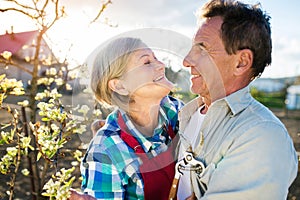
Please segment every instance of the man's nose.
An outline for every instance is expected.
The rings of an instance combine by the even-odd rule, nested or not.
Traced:
[[[191,63],[189,59],[189,58],[188,54],[184,59],[183,62],[183,66],[187,67],[191,67]]]

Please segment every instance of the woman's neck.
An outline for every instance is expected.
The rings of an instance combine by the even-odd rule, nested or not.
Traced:
[[[143,135],[148,136],[152,136],[155,128],[157,127],[158,123],[160,105],[160,101],[140,100],[135,99],[135,101],[130,104],[129,110],[128,114],[130,118],[135,126]]]

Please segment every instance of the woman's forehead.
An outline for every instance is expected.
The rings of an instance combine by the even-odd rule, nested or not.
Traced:
[[[152,50],[148,47],[142,47],[144,48],[140,48],[133,52],[133,55],[137,57],[140,57],[144,55],[152,55],[154,54]]]

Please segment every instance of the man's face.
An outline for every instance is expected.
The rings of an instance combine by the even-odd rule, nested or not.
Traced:
[[[184,60],[183,63],[185,67],[190,67],[192,78],[191,77],[192,84],[191,88],[192,92],[196,93],[203,97],[209,97],[212,101],[226,96],[227,87],[230,87],[231,82],[230,82],[233,76],[233,70],[236,63],[236,57],[233,55],[228,55],[226,51],[220,35],[221,26],[223,21],[221,17],[214,17],[209,19],[208,19],[201,25],[196,34],[194,39],[192,48]]]

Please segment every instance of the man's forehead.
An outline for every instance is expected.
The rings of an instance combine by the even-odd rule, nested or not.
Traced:
[[[193,38],[194,43],[196,40],[197,42],[197,38],[200,37],[204,36],[207,37],[220,36],[220,32],[222,23],[223,23],[223,19],[221,17],[217,16],[216,17],[208,18],[207,18],[200,23],[202,24],[199,24],[199,27],[196,33]]]

